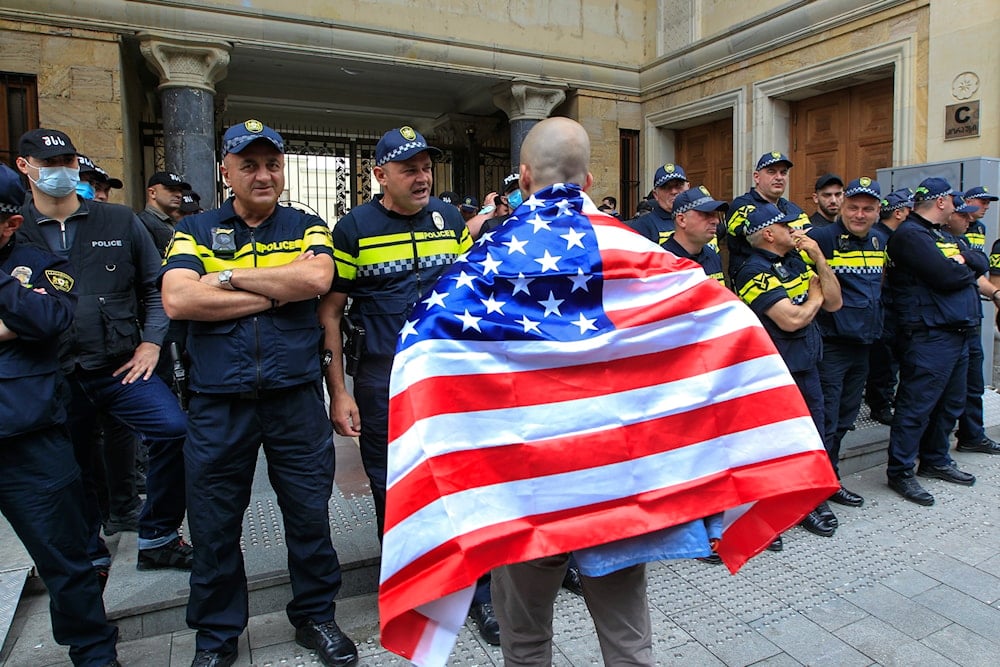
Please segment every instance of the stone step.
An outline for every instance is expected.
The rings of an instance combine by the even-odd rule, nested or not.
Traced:
[[[104,598],[109,616],[118,623],[123,641],[156,636],[186,629],[185,610],[188,593],[188,573],[176,571],[140,571],[136,569],[137,550],[135,533],[121,533],[110,538],[108,543],[115,556]],[[357,446],[349,440],[338,438],[338,461],[337,482],[330,503],[330,528],[343,570],[343,587],[338,599],[374,594],[377,590],[380,546],[376,536],[373,505],[357,457]],[[280,509],[268,482],[264,458],[260,456],[250,503],[244,519],[243,549],[250,594],[250,615],[254,616],[282,611],[291,597]],[[874,422],[868,417],[867,407],[863,407],[855,428],[844,438],[840,469],[844,476],[885,463],[889,427]],[[987,390],[984,401],[987,428],[1000,425],[1000,394]],[[10,532],[9,526],[0,525],[0,531]]]

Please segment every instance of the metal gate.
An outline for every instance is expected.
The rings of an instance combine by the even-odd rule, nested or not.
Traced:
[[[285,188],[280,201],[320,216],[332,226],[352,208],[371,199],[380,189],[372,174],[375,148],[380,136],[357,134],[349,131],[290,127],[261,118],[260,120],[282,134],[286,148]],[[509,148],[503,134],[499,140],[471,151],[465,146],[429,141],[443,150],[443,155],[435,160],[434,193],[461,188],[459,194],[480,197],[498,188],[509,171]],[[139,124],[143,147],[143,182],[153,172],[164,169],[165,161],[162,125],[158,117],[148,113]],[[228,188],[217,178],[217,192],[220,202],[229,196]],[[241,120],[222,118],[217,129],[220,137],[224,129]]]

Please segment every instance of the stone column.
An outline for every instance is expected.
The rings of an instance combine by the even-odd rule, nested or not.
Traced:
[[[518,169],[520,162],[520,149],[525,137],[533,126],[541,120],[548,118],[554,109],[566,99],[567,86],[563,84],[545,83],[516,80],[508,84],[501,84],[493,89],[493,102],[505,112],[509,119],[511,136],[511,157],[512,169]]]
[[[225,76],[231,47],[228,42],[213,40],[190,40],[143,32],[139,37],[141,50],[150,68],[159,76],[164,136],[166,169],[182,176],[201,197],[204,208],[211,208],[216,197],[217,167],[214,115],[215,84]]]

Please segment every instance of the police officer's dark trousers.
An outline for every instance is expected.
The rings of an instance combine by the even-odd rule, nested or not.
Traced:
[[[362,359],[354,379],[354,394],[361,418],[361,434],[359,441],[361,458],[367,475],[369,479],[376,511],[378,534],[380,541],[384,530],[387,477],[388,420],[389,386],[392,363],[392,357],[373,357],[369,356]]]
[[[146,549],[159,547],[175,539],[185,511],[183,443],[187,428],[186,418],[175,397],[168,388],[155,374],[149,379],[123,385],[120,378],[111,376],[117,366],[91,370],[78,369],[68,377],[74,394],[68,421],[79,463],[93,453],[92,437],[96,415],[95,408],[105,410],[146,440],[149,452],[147,475],[147,496],[139,520],[139,549]]]
[[[818,434],[822,438],[825,427],[824,400],[818,368],[810,368],[802,371],[791,372],[792,376],[804,400],[816,427]]]
[[[895,332],[881,337],[870,346],[869,355],[869,370],[865,390],[865,401],[873,413],[886,408],[892,408],[894,404],[894,394],[899,368],[896,360],[895,345]]]
[[[965,409],[958,421],[957,438],[960,443],[978,444],[983,441],[985,435],[983,409],[983,396],[985,389],[983,363],[984,365],[984,355],[981,338],[981,329],[977,326],[974,330],[974,338],[970,339]]]
[[[899,331],[900,376],[895,413],[890,433],[887,474],[890,478],[910,473],[918,457],[923,464],[931,466],[950,465],[948,434],[965,408],[969,349],[972,338],[978,335],[974,328],[949,330],[945,329],[909,329],[901,327]]]
[[[321,388],[318,382],[261,393],[255,398],[251,395],[193,393],[189,405],[189,432],[184,451],[191,536],[195,547],[187,615],[188,625],[197,630],[196,649],[227,652],[236,648],[238,638],[248,622],[247,581],[240,546],[243,518],[249,499],[261,442],[267,459],[269,478],[283,516],[293,598],[286,609],[290,622],[297,628],[310,621],[321,623],[334,619],[334,599],[342,583],[338,556],[331,543],[328,507],[334,476],[334,454],[331,425],[323,401]]]
[[[84,517],[84,494],[79,472],[65,427],[58,426],[8,438],[0,438],[0,473],[4,482],[0,485],[0,509],[30,554],[49,593],[53,635],[58,643],[70,646],[70,657],[75,665],[88,667],[106,664],[116,657],[117,628],[107,622],[99,585],[87,553],[88,527]]]
[[[864,387],[868,373],[869,345],[825,338],[823,356],[819,366],[820,379],[824,400],[825,429],[823,433],[825,446],[835,471],[838,470],[840,446],[844,436],[854,423],[859,411]]]

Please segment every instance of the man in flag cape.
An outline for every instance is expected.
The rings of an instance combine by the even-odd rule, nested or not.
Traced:
[[[421,665],[444,665],[463,621],[476,578],[495,567],[494,594],[507,664],[545,664],[551,657],[551,607],[570,551],[580,558],[589,606],[600,605],[639,623],[624,634],[599,611],[593,615],[606,661],[652,662],[643,563],[651,559],[708,555],[712,538],[721,536],[716,550],[732,573],[838,488],[823,445],[795,383],[755,315],[693,262],[677,258],[598,211],[584,191],[590,186],[589,141],[581,125],[555,117],[533,127],[522,148],[521,189],[531,195],[502,227],[488,233],[441,278],[402,326],[390,387],[388,498],[381,572],[380,607],[383,646]],[[620,572],[628,573],[614,600],[602,599]]]

